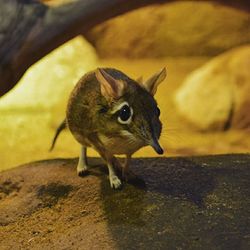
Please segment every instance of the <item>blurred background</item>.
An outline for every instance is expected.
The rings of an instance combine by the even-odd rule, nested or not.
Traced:
[[[157,101],[161,110],[161,119],[163,123],[163,132],[160,140],[165,152],[164,156],[176,156],[235,153],[250,153],[250,14],[244,10],[202,1],[178,2],[147,6],[127,13],[100,24],[83,35],[78,36],[58,48],[30,67],[16,86],[0,99],[0,170],[5,170],[31,161],[54,158],[78,157],[80,147],[67,130],[62,133],[53,152],[48,152],[52,140],[57,127],[65,117],[65,110],[69,94],[80,77],[85,73],[98,67],[115,67],[134,79],[143,76],[144,79],[166,66],[168,75],[166,79],[160,86],[156,95]],[[156,157],[155,153],[150,147],[139,150],[135,155],[139,157]],[[59,4],[63,1],[43,1],[49,5]],[[90,150],[88,155],[97,156],[94,151]]]

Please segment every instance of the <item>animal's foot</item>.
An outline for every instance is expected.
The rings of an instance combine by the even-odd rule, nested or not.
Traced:
[[[109,177],[110,183],[111,188],[117,189],[121,188],[122,184],[120,179],[115,175],[113,175]]]
[[[89,171],[87,166],[77,166],[77,172],[78,176],[83,177],[89,174]]]

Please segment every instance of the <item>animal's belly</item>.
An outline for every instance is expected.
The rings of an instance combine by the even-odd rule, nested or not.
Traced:
[[[127,155],[128,154],[132,154],[144,146],[141,141],[132,140],[128,138],[124,137],[114,137],[110,138],[104,135],[99,135],[99,138],[106,150],[112,154],[123,155],[123,154]]]

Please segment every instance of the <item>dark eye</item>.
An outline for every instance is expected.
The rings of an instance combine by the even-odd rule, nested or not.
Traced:
[[[123,105],[121,109],[118,112],[118,121],[123,124],[127,124],[130,123],[132,115],[132,109],[126,104],[124,105]]]
[[[156,112],[156,114],[159,118],[161,111],[160,113],[160,109],[157,107]]]

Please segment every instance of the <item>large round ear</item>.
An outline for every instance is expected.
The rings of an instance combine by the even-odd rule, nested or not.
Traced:
[[[161,71],[151,76],[147,81],[142,84],[143,87],[150,93],[152,94],[150,95],[155,95],[155,94],[157,90],[158,85],[165,79],[167,74],[166,72],[166,68],[163,68]]]
[[[109,100],[112,99],[119,99],[124,93],[127,83],[121,80],[116,79],[109,74],[105,69],[98,68],[95,72],[95,75],[99,83],[100,83],[101,93],[105,98]]]

